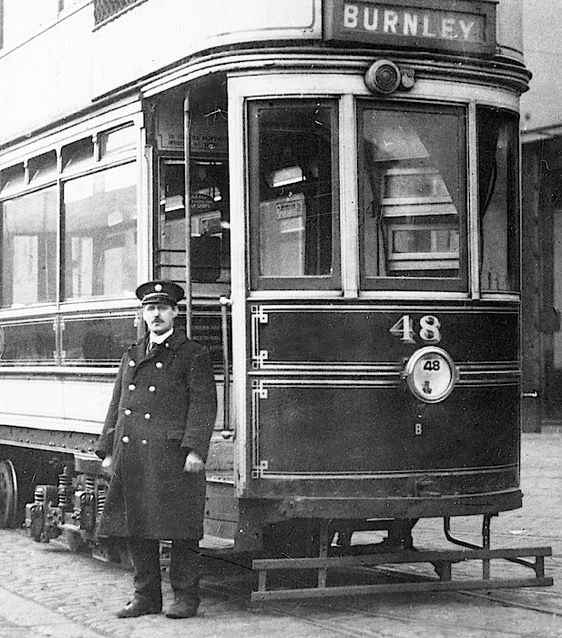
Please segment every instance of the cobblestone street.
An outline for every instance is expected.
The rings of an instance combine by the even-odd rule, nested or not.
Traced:
[[[554,555],[546,561],[547,575],[555,577],[554,587],[485,592],[404,594],[369,596],[330,601],[269,603],[251,606],[248,597],[256,579],[248,570],[206,559],[202,604],[196,619],[171,620],[162,615],[120,620],[113,614],[129,600],[131,590],[131,573],[121,567],[96,560],[85,554],[74,554],[62,543],[36,544],[21,530],[0,530],[0,549],[2,557],[0,589],[0,638],[153,638],[169,638],[190,634],[203,638],[319,638],[349,636],[359,637],[474,638],[509,636],[540,638],[562,637],[562,471],[558,462],[562,455],[562,433],[552,432],[523,435],[522,465],[523,509],[499,515],[492,523],[492,547],[552,545]],[[442,536],[439,521],[422,521],[415,530],[414,542],[422,547],[435,546]],[[453,531],[459,536],[478,542],[479,527],[475,520],[453,520]],[[165,605],[172,599],[169,585],[165,582]],[[503,599],[509,607],[496,602]]]

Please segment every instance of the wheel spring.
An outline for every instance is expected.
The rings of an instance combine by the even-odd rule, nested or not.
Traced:
[[[101,516],[104,505],[106,498],[107,489],[105,485],[98,485],[96,502],[97,508],[97,517]]]
[[[85,476],[85,480],[84,484],[85,488],[85,491],[92,493],[95,493],[95,489],[96,481],[94,476],[90,474],[86,474]]]
[[[38,504],[44,504],[45,502],[45,486],[41,485],[37,485],[35,488],[34,493],[34,502]]]
[[[64,511],[70,511],[72,508],[72,493],[73,495],[72,479],[67,465],[65,466],[62,473],[59,475],[58,492],[58,506]]]

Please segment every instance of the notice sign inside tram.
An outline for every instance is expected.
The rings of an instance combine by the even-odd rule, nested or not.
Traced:
[[[332,40],[437,50],[482,54],[491,54],[495,51],[496,39],[495,3],[488,0],[475,1],[459,0],[452,2],[445,8],[440,0],[395,0],[391,2],[379,2],[375,0],[333,0],[324,3],[324,31],[326,40]]]

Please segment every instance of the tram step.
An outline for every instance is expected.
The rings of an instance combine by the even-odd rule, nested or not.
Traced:
[[[288,559],[261,559],[253,561],[252,567],[259,575],[258,590],[252,593],[251,602],[297,598],[330,597],[339,596],[378,593],[449,590],[466,590],[549,586],[553,584],[553,579],[544,575],[544,557],[552,555],[552,547],[530,547],[526,548],[478,549],[431,551],[407,551],[356,556],[292,558]],[[425,562],[439,566],[439,578],[428,578],[422,582],[409,582],[374,584],[363,584],[339,586],[327,586],[327,568],[355,568],[374,567],[380,565],[418,563]],[[307,570],[318,570],[317,586],[313,586],[295,589],[290,587],[271,589],[267,588],[267,573],[276,570]],[[489,562],[496,559],[504,559],[531,569],[536,573],[533,578],[489,578]],[[483,578],[478,578],[452,580],[451,564],[469,560],[481,560],[483,564]],[[534,557],[534,561],[527,560],[523,557]]]

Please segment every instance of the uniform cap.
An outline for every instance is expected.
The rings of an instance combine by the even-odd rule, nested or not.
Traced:
[[[136,295],[143,305],[151,303],[166,303],[175,306],[185,295],[184,289],[180,286],[172,281],[166,280],[155,280],[140,285],[136,290]]]

